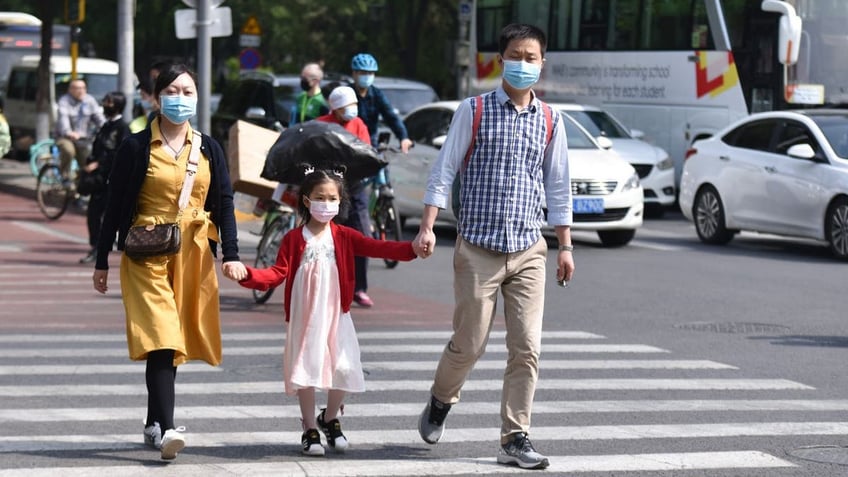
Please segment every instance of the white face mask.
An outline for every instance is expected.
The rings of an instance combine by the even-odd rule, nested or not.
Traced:
[[[355,104],[347,106],[343,109],[342,116],[343,120],[350,121],[358,116],[358,106]]]
[[[309,208],[311,217],[323,223],[327,223],[328,222],[338,215],[340,202],[336,201],[316,201],[310,200]]]

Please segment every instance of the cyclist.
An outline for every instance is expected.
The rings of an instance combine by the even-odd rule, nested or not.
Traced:
[[[84,164],[90,153],[92,140],[96,131],[100,129],[106,121],[103,111],[96,98],[87,93],[85,80],[75,79],[68,84],[68,92],[59,99],[55,134],[56,140],[56,145],[59,150],[60,164],[63,176],[68,177],[72,160],[75,156],[80,164]]]
[[[302,68],[301,75],[300,84],[303,91],[297,96],[295,104],[292,110],[290,123],[292,124],[305,122],[326,114],[329,112],[329,108],[321,90],[321,82],[323,78],[323,71],[318,63],[308,63]]]

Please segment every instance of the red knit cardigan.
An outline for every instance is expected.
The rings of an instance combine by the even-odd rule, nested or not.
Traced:
[[[384,241],[367,237],[357,230],[330,222],[330,227],[334,245],[336,262],[338,270],[341,303],[343,312],[349,312],[353,300],[355,281],[354,256],[360,256],[405,261],[409,261],[416,258],[411,241]],[[300,226],[287,233],[283,239],[274,265],[263,270],[247,266],[248,276],[239,282],[243,287],[264,290],[278,286],[285,280],[285,304],[286,320],[289,321],[292,289],[292,281],[285,278],[294,277],[299,266],[306,243]]]

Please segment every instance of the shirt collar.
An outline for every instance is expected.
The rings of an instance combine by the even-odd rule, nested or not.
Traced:
[[[495,91],[497,102],[502,106],[506,107],[508,103],[511,105],[511,101],[509,97],[503,88],[502,84],[499,85]],[[535,92],[531,89],[531,94],[532,98],[528,106],[528,111],[535,113],[538,109],[540,102],[535,94]]]

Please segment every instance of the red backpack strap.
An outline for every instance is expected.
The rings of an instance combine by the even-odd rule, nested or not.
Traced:
[[[546,123],[546,146],[551,143],[553,133],[552,114],[552,108],[546,103],[540,100],[542,106],[544,111]]]
[[[468,148],[460,171],[464,171],[466,169],[474,148],[476,141],[476,136],[481,122],[483,106],[483,97],[479,95],[475,97],[475,109],[472,126],[471,141]]]

